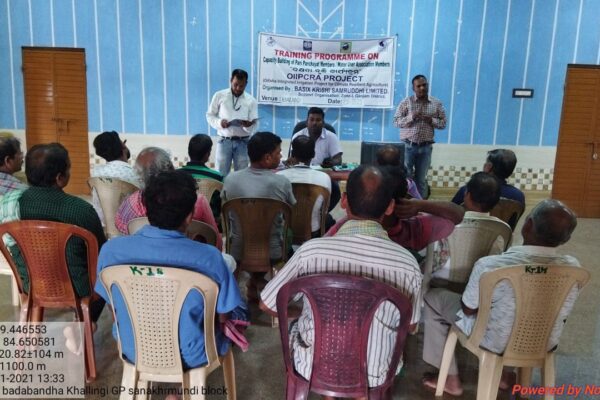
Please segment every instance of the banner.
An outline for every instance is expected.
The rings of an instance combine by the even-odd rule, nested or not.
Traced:
[[[310,106],[360,108],[393,108],[396,37],[361,40],[321,40],[259,33],[258,103],[285,106]]]

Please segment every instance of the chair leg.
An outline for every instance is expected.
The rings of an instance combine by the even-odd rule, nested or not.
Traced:
[[[89,307],[86,303],[82,302],[81,306],[82,310],[84,325],[85,364],[86,366],[86,381],[91,382],[95,380],[97,376],[95,360],[94,344],[93,335],[92,324]]]
[[[44,309],[45,308],[33,305],[29,307],[29,315],[28,322],[43,322],[44,310]]]
[[[522,368],[518,368],[517,372],[518,376],[517,377],[517,382],[523,387],[527,387],[531,386],[532,372],[532,368],[530,367],[520,367]]]
[[[135,366],[126,362],[123,362],[123,373],[121,385],[124,390],[120,395],[119,400],[134,400],[134,398],[132,389],[136,388],[138,379],[137,372]]]
[[[14,276],[11,276],[12,299],[12,305],[17,307],[20,303],[20,295],[16,280]]]
[[[29,301],[29,297],[26,294],[22,293],[21,295],[20,293],[21,308],[20,312],[19,321],[22,323],[28,322],[30,317],[31,305]]]
[[[183,382],[183,400],[205,400],[205,395],[202,390],[206,387],[207,375],[207,368],[196,368],[184,373]],[[197,394],[193,395],[184,389],[188,389],[192,387],[192,381],[193,385],[198,387]]]
[[[237,396],[236,390],[235,373],[235,364],[232,349],[230,348],[226,355],[222,357],[221,363],[223,367],[225,385],[227,392],[227,400],[236,400]]]
[[[445,385],[447,379],[448,373],[452,359],[454,356],[455,349],[458,337],[456,332],[451,328],[448,335],[444,348],[436,389],[435,396],[439,397],[443,396]]]
[[[289,372],[288,374],[286,388],[286,400],[307,400],[309,391],[309,383],[303,379],[299,379],[289,375]]]
[[[552,352],[548,353],[545,359],[544,365],[542,373],[542,385],[546,387],[555,387],[555,370],[554,353]],[[545,396],[545,400],[550,400],[554,399],[554,395],[546,394]]]
[[[149,385],[149,381],[138,379],[137,385],[136,385],[138,389],[143,389],[139,394],[135,395],[135,400],[148,400],[148,394],[147,396]]]
[[[479,360],[479,374],[477,388],[477,400],[495,400],[497,397],[498,390],[502,372],[502,358],[494,353],[483,351]]]

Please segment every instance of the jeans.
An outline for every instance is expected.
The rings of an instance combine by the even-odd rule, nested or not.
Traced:
[[[216,168],[225,178],[231,170],[231,164],[233,160],[234,171],[236,171],[247,168],[249,164],[249,158],[247,152],[247,144],[250,138],[248,137],[237,140],[233,140],[222,137],[217,138],[216,157]]]
[[[427,179],[427,173],[431,163],[432,143],[420,146],[404,140],[405,146],[405,158],[404,158],[408,176],[414,180],[423,199],[429,198]]]

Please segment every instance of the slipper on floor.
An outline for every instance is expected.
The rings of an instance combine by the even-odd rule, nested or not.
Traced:
[[[431,376],[427,376],[423,377],[421,381],[423,386],[427,389],[435,392],[437,388],[437,378],[436,374]],[[458,397],[462,395],[463,394],[463,390],[462,388],[458,390],[448,390],[444,387],[444,392],[452,396]]]

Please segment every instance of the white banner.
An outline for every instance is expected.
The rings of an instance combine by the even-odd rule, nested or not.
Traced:
[[[260,33],[259,38],[258,103],[286,106],[313,106],[359,108],[393,108],[396,37],[361,40],[321,40]]]

